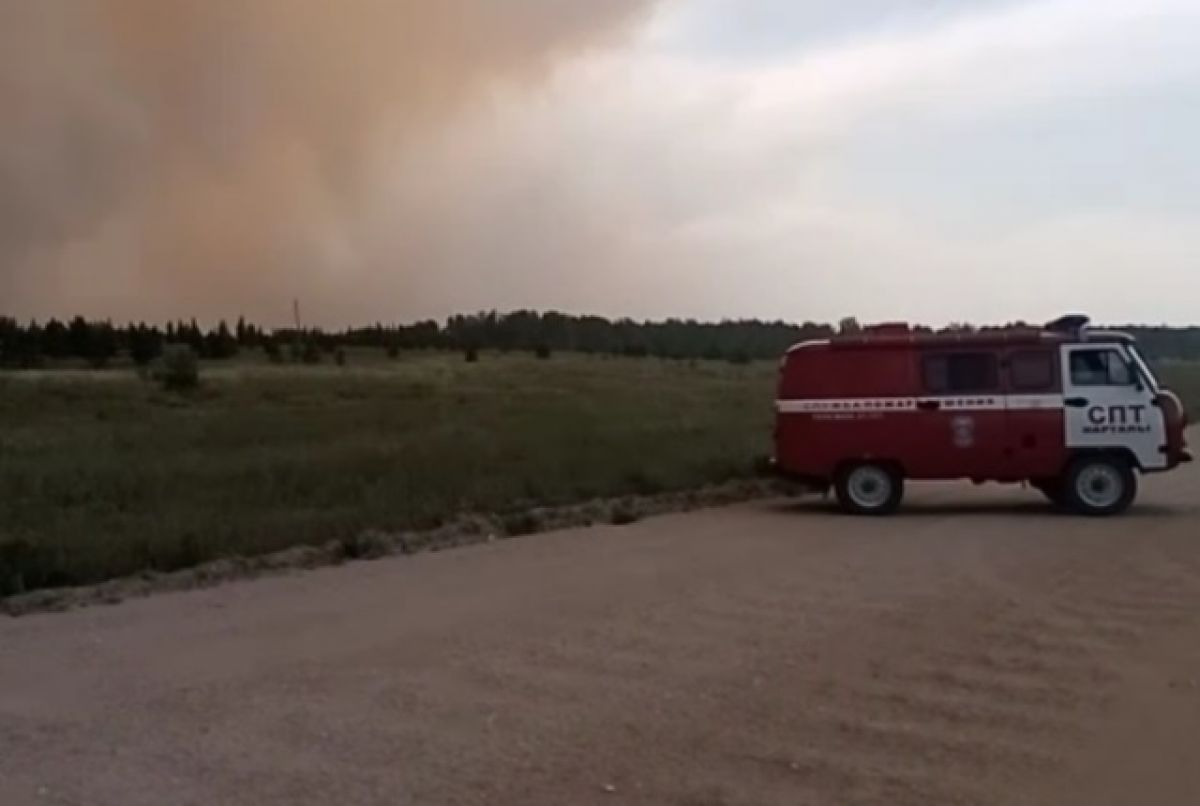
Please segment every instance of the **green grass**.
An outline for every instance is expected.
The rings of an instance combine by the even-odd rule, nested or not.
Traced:
[[[1168,388],[1180,395],[1189,412],[1192,423],[1200,422],[1200,362],[1171,362],[1158,365],[1157,372],[1160,381]]]
[[[550,360],[486,354],[474,365],[455,355],[421,355],[390,362],[351,357],[350,367],[281,367],[247,362],[205,369],[201,389],[187,396],[167,394],[128,371],[0,374],[0,573],[0,587],[83,584],[149,569],[171,570],[222,556],[259,554],[292,546],[349,538],[367,529],[392,530],[435,526],[465,511],[503,512],[599,497],[687,488],[749,474],[754,458],[768,451],[774,366],[557,356]]]

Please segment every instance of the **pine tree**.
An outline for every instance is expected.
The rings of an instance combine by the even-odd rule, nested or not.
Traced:
[[[72,319],[68,329],[68,336],[69,354],[74,357],[88,359],[92,352],[92,328],[81,316],[77,316]]]

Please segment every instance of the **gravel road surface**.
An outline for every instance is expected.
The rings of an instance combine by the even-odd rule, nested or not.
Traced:
[[[905,513],[888,521],[845,518],[818,501],[763,503],[514,540],[453,552],[367,563],[62,614],[0,620],[0,804],[78,804],[109,806],[373,804],[664,804],[668,806],[1022,804],[1036,806],[1200,803],[1200,472],[1189,469],[1145,482],[1141,505],[1127,518],[1097,522],[1057,514],[1029,490],[959,486],[915,487]]]

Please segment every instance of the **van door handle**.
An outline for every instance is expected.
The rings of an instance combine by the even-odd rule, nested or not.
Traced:
[[[1091,403],[1087,398],[1077,397],[1067,398],[1064,402],[1067,407],[1076,408],[1085,408]]]
[[[918,409],[924,411],[936,411],[941,409],[941,402],[936,400],[922,400],[917,403]]]

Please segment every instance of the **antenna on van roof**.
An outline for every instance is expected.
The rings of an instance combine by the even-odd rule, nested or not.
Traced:
[[[1064,316],[1045,325],[1045,330],[1056,333],[1060,333],[1070,335],[1077,335],[1082,333],[1091,323],[1090,317],[1084,315],[1074,314]]]

